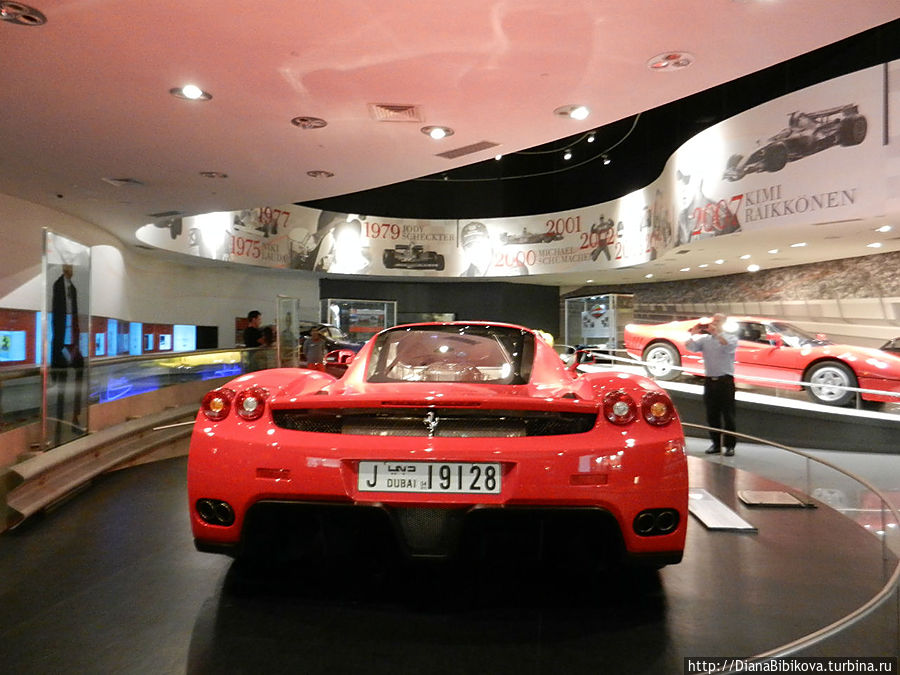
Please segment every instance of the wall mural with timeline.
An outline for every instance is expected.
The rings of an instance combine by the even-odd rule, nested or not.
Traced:
[[[887,88],[900,68],[897,61],[847,75],[779,98],[710,127],[686,142],[670,157],[659,177],[652,184],[612,201],[557,213],[505,218],[449,220],[406,219],[322,211],[292,204],[170,218],[140,227],[136,238],[151,246],[210,259],[252,265],[343,274],[407,277],[502,277],[621,268],[651,261],[666,251],[710,237],[774,227],[787,222],[805,224],[847,220],[887,214],[886,184],[891,165],[883,138],[891,120],[897,128],[900,118]]]

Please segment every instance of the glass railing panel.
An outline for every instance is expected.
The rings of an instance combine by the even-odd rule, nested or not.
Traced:
[[[39,368],[26,368],[22,369],[8,369],[0,372],[0,433],[15,427],[40,421],[42,404],[41,400],[42,376]]]

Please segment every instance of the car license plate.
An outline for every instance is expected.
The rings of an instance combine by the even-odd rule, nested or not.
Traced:
[[[464,463],[359,461],[358,490],[363,491],[386,492],[445,493],[482,494],[499,494],[501,490],[501,468],[499,463]]]

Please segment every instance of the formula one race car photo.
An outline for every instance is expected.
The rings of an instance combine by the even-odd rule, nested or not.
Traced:
[[[836,145],[853,146],[862,143],[867,133],[867,118],[859,113],[857,104],[849,104],[809,113],[796,112],[790,113],[788,127],[770,138],[745,159],[741,154],[731,155],[722,178],[732,181],[739,180],[751,172],[778,172],[788,163],[816,153]]]
[[[684,438],[678,414],[665,391],[643,375],[614,372],[583,373],[564,365],[552,347],[536,333],[520,326],[483,322],[407,324],[382,331],[365,344],[340,380],[318,370],[272,369],[246,374],[205,395],[194,428],[188,460],[190,519],[197,549],[257,561],[325,558],[359,547],[399,561],[425,558],[481,560],[496,550],[525,558],[549,548],[550,556],[583,545],[592,564],[614,566],[624,563],[655,567],[680,562],[686,542],[688,488]]]
[[[549,243],[563,239],[563,235],[555,232],[530,232],[525,227],[520,234],[510,234],[506,232],[501,233],[500,238],[501,243],[505,245],[532,244],[541,243]]]
[[[900,393],[900,355],[877,349],[833,343],[823,335],[812,335],[787,322],[757,317],[730,317],[724,329],[737,333],[739,339],[735,363],[735,380],[760,387],[773,387],[786,390],[805,390],[809,399],[816,403],[839,406],[851,404],[856,400],[856,392],[845,387],[869,390],[859,393],[863,401],[875,403],[896,402],[900,399],[887,393]],[[687,351],[684,344],[690,337],[689,330],[702,320],[693,319],[652,325],[631,323],[625,327],[624,336],[626,349],[629,355],[642,361],[648,374],[660,380],[675,380],[682,373],[703,376],[704,368],[701,354]]]
[[[385,269],[395,269],[434,270],[439,271],[444,270],[445,262],[444,256],[433,251],[426,251],[422,245],[412,243],[395,245],[393,249],[385,249],[382,258]]]

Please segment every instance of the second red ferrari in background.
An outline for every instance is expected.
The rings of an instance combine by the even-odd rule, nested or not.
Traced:
[[[900,355],[883,350],[833,343],[821,335],[812,335],[786,322],[758,317],[741,316],[728,318],[725,329],[737,333],[739,340],[736,354],[735,379],[759,386],[798,390],[805,389],[813,402],[830,405],[846,405],[856,400],[856,393],[851,388],[870,390],[859,393],[863,400],[873,402],[900,402],[900,397],[891,394],[900,394]],[[689,330],[702,320],[693,319],[659,324],[630,324],[624,329],[625,346],[629,355],[644,362],[647,372],[653,377],[663,380],[675,379],[682,372],[693,375],[704,375],[702,356],[685,349],[685,343],[690,337]]]

